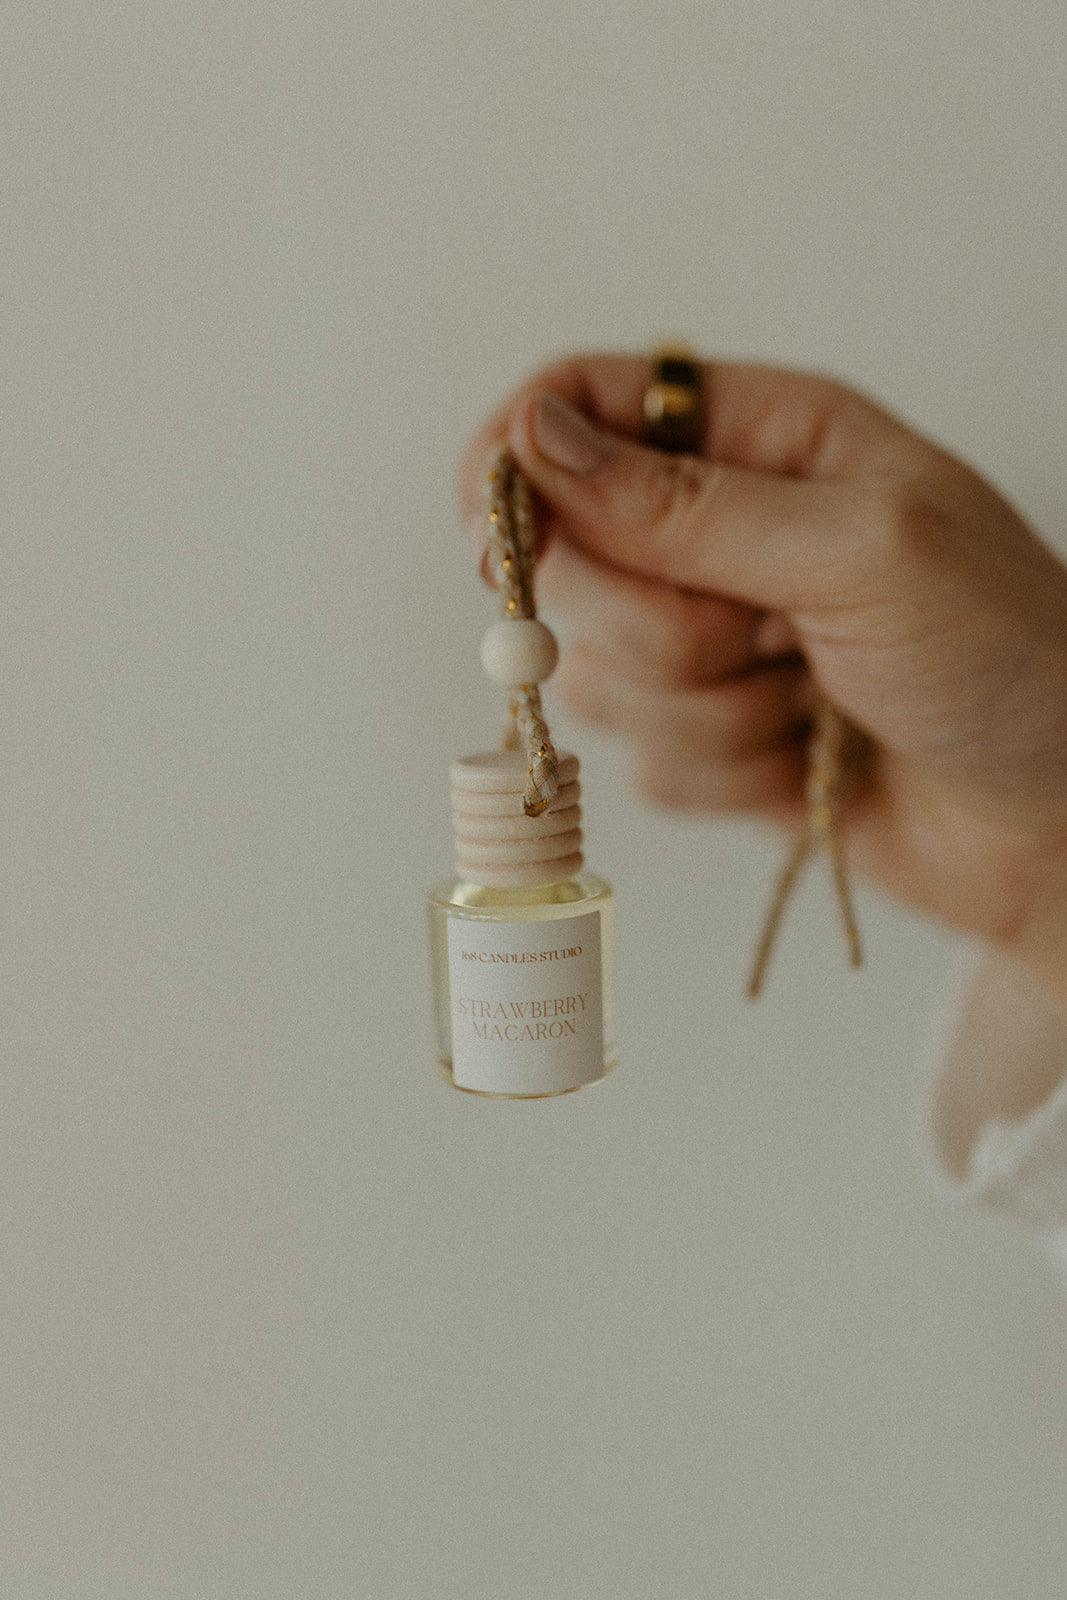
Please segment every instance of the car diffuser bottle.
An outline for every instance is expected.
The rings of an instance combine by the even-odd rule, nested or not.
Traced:
[[[543,717],[538,686],[555,668],[558,652],[552,632],[535,618],[532,521],[528,489],[513,457],[504,450],[494,458],[488,476],[487,544],[490,569],[501,595],[503,615],[482,641],[482,662],[489,676],[510,690],[510,717],[503,750],[467,756],[452,763],[451,774],[457,876],[431,890],[428,906],[438,1068],[447,1082],[469,1092],[513,1098],[537,1098],[570,1092],[605,1077],[615,1063],[611,888],[603,879],[583,871],[577,757],[555,752]]]

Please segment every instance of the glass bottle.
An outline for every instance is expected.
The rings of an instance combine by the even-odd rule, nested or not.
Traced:
[[[524,815],[521,798],[528,770],[518,752],[495,752],[461,758],[451,769],[457,876],[431,889],[428,906],[437,1065],[446,1083],[469,1092],[509,1098],[539,1098],[566,1093],[602,1079],[615,1065],[612,892],[605,880],[583,870],[577,757],[560,756],[560,791],[544,813],[532,819]]]

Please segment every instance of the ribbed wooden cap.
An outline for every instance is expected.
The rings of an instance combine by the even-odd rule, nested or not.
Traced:
[[[479,753],[457,759],[450,768],[457,871],[465,880],[491,888],[526,888],[564,881],[574,876],[583,866],[578,757],[565,753],[558,756],[560,789],[545,811],[532,818],[525,816],[522,798],[528,775],[524,757],[517,751]]]

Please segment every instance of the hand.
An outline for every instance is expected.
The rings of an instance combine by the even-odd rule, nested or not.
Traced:
[[[654,801],[715,811],[739,810],[790,823],[802,814],[806,722],[817,685],[871,741],[871,758],[844,814],[850,864],[902,899],[1011,948],[1067,1003],[1067,571],[992,488],[963,464],[855,392],[819,376],[714,362],[705,371],[708,416],[702,455],[675,457],[641,446],[642,398],[651,370],[639,357],[591,355],[569,358],[538,373],[496,411],[469,446],[461,468],[459,495],[479,553],[482,474],[491,447],[507,438],[537,493],[545,551],[539,571],[539,593],[574,628],[557,686],[571,709],[622,736],[632,748],[637,786]]]

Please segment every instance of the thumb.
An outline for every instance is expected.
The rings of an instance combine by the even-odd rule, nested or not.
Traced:
[[[509,443],[549,513],[550,527],[610,564],[681,587],[723,594],[759,607],[790,611],[847,605],[851,596],[868,598],[886,547],[877,533],[900,491],[881,488],[883,480],[819,481],[795,478],[655,450],[603,429],[552,393],[534,397],[512,417]]]

